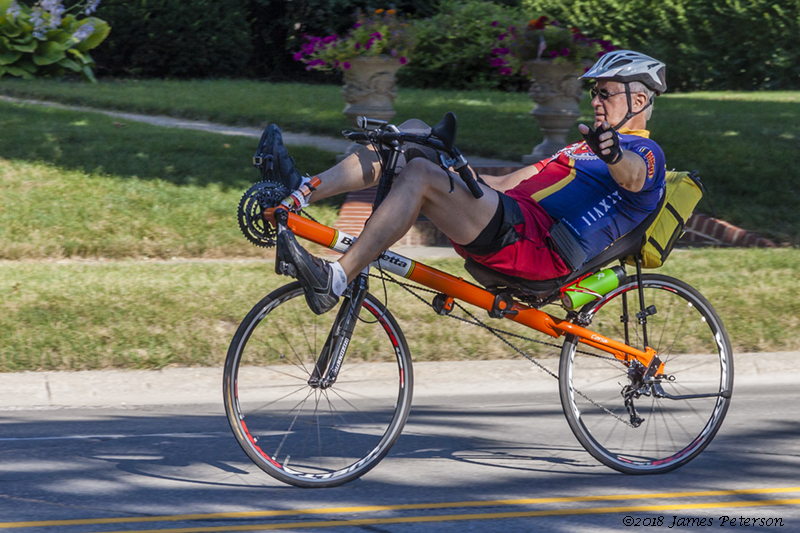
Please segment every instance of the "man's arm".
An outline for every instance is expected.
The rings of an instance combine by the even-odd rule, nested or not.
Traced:
[[[585,124],[579,124],[579,130],[591,147],[593,142],[599,142],[600,153],[596,153],[603,160],[607,162],[610,174],[621,188],[637,193],[644,187],[647,170],[644,160],[638,155],[628,150],[620,149],[622,157],[613,164],[607,161],[612,158],[610,149],[614,146],[613,131],[607,131],[592,139],[587,137],[591,130]],[[601,129],[610,130],[609,122],[603,122]]]
[[[609,164],[608,166],[611,176],[621,188],[628,190],[634,193],[641,191],[644,186],[647,172],[646,166],[644,160],[638,155],[628,150],[622,150],[623,158],[615,164]]]

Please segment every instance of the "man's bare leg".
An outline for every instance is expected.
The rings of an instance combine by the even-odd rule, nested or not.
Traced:
[[[473,241],[490,222],[496,211],[499,197],[491,188],[483,187],[485,194],[481,199],[475,199],[461,180],[454,180],[454,191],[450,193],[450,182],[446,173],[434,163],[422,158],[409,161],[397,177],[389,195],[371,217],[360,236],[339,261],[329,264],[307,253],[289,231],[278,235],[278,260],[293,264],[311,310],[317,314],[323,314],[334,307],[349,283],[367,266],[409,230],[421,212],[456,243],[467,244]],[[375,184],[380,173],[376,153],[365,150],[342,161],[339,165],[319,175],[321,183],[311,198],[316,200],[342,192],[361,189]]]
[[[457,244],[467,244],[473,241],[490,222],[497,208],[498,195],[487,187],[483,187],[486,194],[480,199],[475,199],[461,180],[456,175],[454,191],[450,193],[450,182],[445,172],[435,164],[425,159],[415,159],[409,162],[397,178],[389,195],[371,217],[360,236],[339,261],[347,276],[348,282],[353,280],[367,265],[398,240],[411,228],[420,213],[424,215]]]
[[[372,148],[366,148],[352,154],[330,169],[318,175],[321,183],[311,196],[311,201],[315,202],[334,195],[367,188],[377,184],[380,174],[380,165],[378,156]]]

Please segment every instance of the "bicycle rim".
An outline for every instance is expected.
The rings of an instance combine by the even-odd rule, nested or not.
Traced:
[[[733,359],[727,333],[713,307],[695,290],[683,282],[661,275],[643,275],[645,306],[655,305],[657,313],[647,317],[648,340],[664,363],[664,373],[675,380],[660,380],[664,392],[683,399],[669,399],[652,393],[633,399],[637,415],[645,420],[637,427],[632,427],[630,414],[624,405],[623,387],[629,384],[628,367],[608,354],[578,342],[574,336],[567,337],[562,350],[559,382],[562,405],[571,428],[582,445],[596,458],[611,468],[630,474],[662,473],[682,466],[698,455],[711,441],[721,425],[729,405],[733,382]],[[639,311],[638,283],[631,277],[627,283],[598,301],[587,305],[582,311],[592,318],[590,329],[613,339],[624,340],[627,321],[629,345],[643,350],[642,329],[636,316]],[[623,312],[623,295],[627,295],[627,313]]]
[[[340,485],[361,476],[372,468],[384,457],[401,433],[409,412],[413,387],[413,372],[406,342],[396,321],[371,294],[365,298],[361,315],[348,346],[346,355],[335,384],[326,389],[311,387],[308,380],[336,316],[335,310],[321,316],[314,315],[308,308],[298,283],[292,283],[268,295],[251,310],[234,337],[227,356],[224,381],[224,397],[229,423],[240,445],[257,466],[280,481],[302,487],[327,487]]]

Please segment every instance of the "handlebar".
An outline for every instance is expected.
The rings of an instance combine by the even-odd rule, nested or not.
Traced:
[[[431,134],[426,135],[382,129],[385,124],[379,129],[369,130],[361,132],[346,131],[342,132],[345,137],[354,142],[370,142],[380,145],[395,146],[410,143],[419,144],[447,154],[451,158],[448,162],[457,172],[460,177],[465,183],[475,199],[482,197],[484,193],[477,183],[473,174],[466,160],[457,148],[453,146],[448,150],[443,142]],[[366,124],[366,120],[358,124]]]

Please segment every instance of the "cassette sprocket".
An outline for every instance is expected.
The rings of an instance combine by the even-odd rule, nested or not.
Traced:
[[[262,181],[251,186],[244,194],[239,203],[237,217],[240,229],[246,238],[255,245],[270,248],[276,245],[277,231],[263,218],[264,210],[276,206],[291,193],[284,185],[270,181]]]

